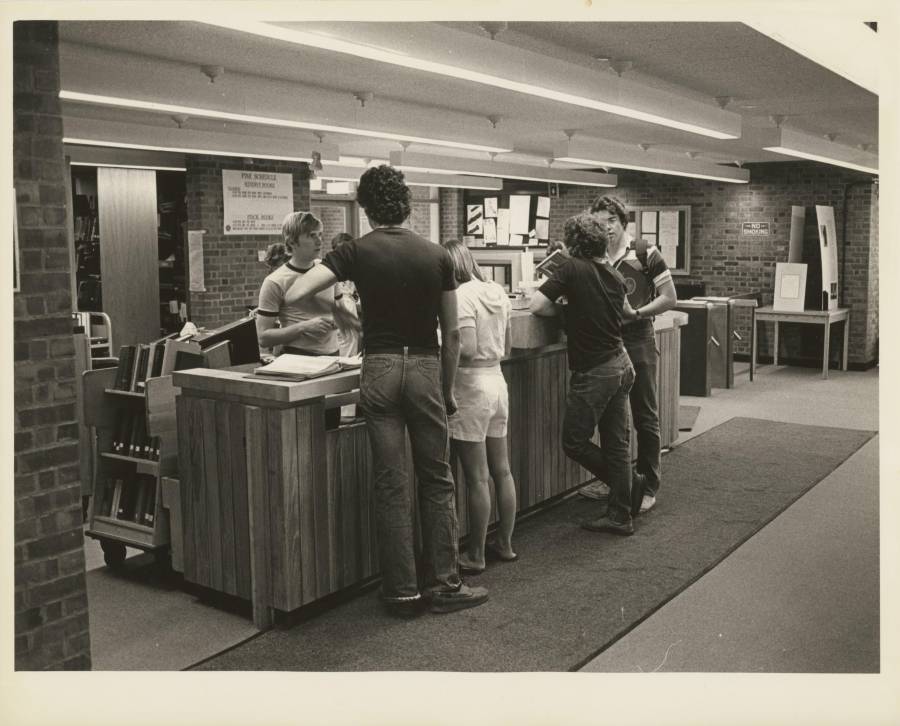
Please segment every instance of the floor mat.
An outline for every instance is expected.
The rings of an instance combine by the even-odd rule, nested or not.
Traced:
[[[519,562],[493,565],[472,581],[490,588],[490,601],[483,606],[449,615],[426,615],[413,620],[396,620],[383,613],[373,591],[289,629],[275,629],[197,665],[204,670],[385,671],[564,671],[577,669],[696,580],[828,474],[873,436],[871,432],[774,422],[760,419],[733,418],[674,449],[664,460],[663,484],[656,507],[636,521],[636,534],[629,538],[586,532],[577,525],[600,514],[603,504],[573,496],[521,523],[514,538]]]

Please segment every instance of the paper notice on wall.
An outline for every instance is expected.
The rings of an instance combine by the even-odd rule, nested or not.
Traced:
[[[193,292],[205,292],[205,287],[204,281],[205,275],[204,271],[203,240],[205,230],[188,230],[188,259],[189,281],[189,290]]]
[[[495,197],[486,197],[484,200],[484,214],[485,218],[497,218],[498,203],[498,199]]]
[[[660,211],[659,216],[658,241],[658,246],[667,265],[671,268],[676,267],[679,228],[678,224],[679,216],[678,211]]]
[[[509,243],[509,236],[510,214],[509,209],[503,208],[498,208],[497,213],[497,229],[496,238],[498,246],[507,246]]]
[[[660,242],[659,248],[666,265],[671,269],[677,268],[677,244],[667,243]]]
[[[525,236],[520,234],[509,234],[509,246],[522,246]]]
[[[484,244],[495,244],[497,239],[497,220],[493,218],[486,218],[484,221],[483,234]]]
[[[538,217],[549,218],[550,210],[550,198],[545,196],[539,196],[537,199],[537,207],[536,216]]]
[[[678,211],[660,211],[659,216],[659,234],[660,242],[666,239],[672,242],[676,246],[678,242],[678,219],[679,215]]]
[[[657,232],[657,213],[645,211],[641,213],[641,227],[642,233],[653,234]]]
[[[536,219],[536,223],[535,230],[537,239],[542,240],[549,240],[549,219]]]
[[[524,282],[530,282],[534,280],[534,263],[533,252],[526,250],[521,253],[521,274],[520,279]]]
[[[283,221],[286,215],[293,211],[293,187],[291,174],[235,170],[222,170],[224,233],[228,235],[280,235]]]
[[[629,221],[624,231],[631,237],[634,238],[636,234],[636,226],[634,221]]]
[[[484,215],[483,208],[481,204],[475,205],[467,205],[467,224],[466,233],[470,235],[482,236]]]
[[[510,234],[527,235],[530,229],[529,218],[531,199],[531,195],[511,195],[509,199],[510,219],[510,224],[509,228]]]

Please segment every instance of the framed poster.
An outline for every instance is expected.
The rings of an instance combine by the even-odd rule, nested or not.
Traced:
[[[783,312],[800,312],[804,310],[807,270],[807,265],[798,263],[776,263],[776,272],[773,310]]]
[[[284,218],[293,211],[293,183],[291,174],[235,170],[222,170],[223,202],[223,226],[225,235],[281,235],[281,229]]]

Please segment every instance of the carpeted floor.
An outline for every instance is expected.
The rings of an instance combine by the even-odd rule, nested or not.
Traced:
[[[679,424],[679,431],[686,432],[691,431],[693,428],[700,411],[700,406],[680,405],[679,408],[679,416],[678,420]]]
[[[185,591],[170,577],[163,577],[155,566],[152,554],[141,554],[126,560],[122,567],[114,571],[103,567],[87,572],[87,589],[90,603],[92,670],[181,670],[196,662],[201,658],[216,654],[257,633],[246,613],[236,614],[200,601]]]
[[[638,520],[636,536],[626,538],[586,532],[577,525],[600,514],[603,504],[574,496],[520,524],[515,539],[519,562],[495,565],[475,580],[491,588],[491,600],[484,606],[444,616],[426,615],[411,621],[396,620],[383,613],[373,591],[289,629],[275,629],[197,665],[202,670],[384,671],[564,671],[578,668],[701,576],[835,468],[874,435],[868,432],[736,417],[677,447],[665,459],[664,483],[655,509]]]

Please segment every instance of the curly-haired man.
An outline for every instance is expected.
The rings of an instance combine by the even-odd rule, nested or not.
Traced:
[[[601,196],[592,203],[590,211],[606,228],[608,239],[608,256],[614,268],[629,278],[630,284],[628,296],[638,318],[623,325],[622,335],[624,344],[635,370],[635,381],[629,395],[632,418],[637,437],[637,463],[633,478],[639,480],[643,490],[640,512],[646,512],[655,505],[661,479],[660,453],[660,430],[658,410],[657,381],[658,355],[652,317],[673,308],[678,300],[670,271],[658,247],[651,245],[647,246],[645,257],[640,260],[631,235],[626,230],[628,216],[624,204],[616,196]],[[580,493],[590,498],[603,498],[608,490],[602,481],[583,488]]]
[[[343,244],[288,292],[287,299],[302,299],[340,280],[354,281],[365,313],[363,323],[364,356],[360,385],[360,401],[374,458],[376,526],[382,575],[382,598],[390,612],[400,615],[414,615],[428,599],[434,612],[444,612],[476,606],[488,599],[486,588],[465,586],[459,577],[457,516],[455,506],[455,487],[449,464],[448,414],[457,410],[452,391],[459,357],[459,333],[457,325],[456,283],[452,262],[447,251],[401,226],[410,214],[410,194],[402,172],[385,165],[368,169],[360,179],[356,197],[374,229],[367,235]],[[406,466],[405,440],[409,433],[417,482],[422,535],[423,593],[419,588],[415,559],[411,498]],[[440,324],[441,346],[435,333]]]
[[[608,482],[610,491],[606,515],[582,525],[590,530],[630,536],[634,532],[630,456],[630,428],[628,418],[628,393],[634,380],[634,369],[623,345],[621,332],[623,320],[633,319],[634,313],[627,301],[624,278],[608,263],[606,227],[591,214],[585,213],[567,219],[564,228],[564,240],[570,255],[533,296],[530,309],[536,315],[555,315],[555,301],[564,296],[567,300],[565,319],[569,366],[571,373],[562,436],[564,453],[596,476]],[[602,449],[590,440],[599,427]]]

